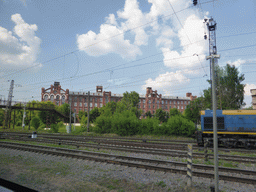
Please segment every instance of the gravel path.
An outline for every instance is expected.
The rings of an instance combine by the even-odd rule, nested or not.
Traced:
[[[148,170],[132,168],[125,166],[115,165],[84,160],[80,160],[63,157],[53,156],[20,151],[11,149],[0,148],[0,177],[7,179],[40,191],[183,191],[187,191],[186,182],[186,176],[177,174],[158,172]],[[220,181],[220,191],[237,191],[241,192],[256,191],[256,186],[251,185]],[[209,186],[214,182],[208,179],[193,177],[193,184],[192,191],[201,191],[205,192],[210,191]],[[170,158],[163,156],[157,156],[144,154],[117,152],[110,152],[108,153],[138,157],[168,160],[177,160],[177,158]],[[239,168],[243,167],[246,169],[255,170],[255,165],[247,166],[240,164]]]

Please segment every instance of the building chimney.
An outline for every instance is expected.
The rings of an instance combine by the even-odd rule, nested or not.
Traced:
[[[102,93],[103,89],[103,86],[96,86],[96,92],[98,92]]]
[[[149,94],[151,91],[152,87],[147,87],[146,92],[146,94]]]
[[[192,95],[192,93],[186,93],[186,97],[191,97]]]

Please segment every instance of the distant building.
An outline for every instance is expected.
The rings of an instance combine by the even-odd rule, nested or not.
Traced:
[[[253,109],[256,109],[256,89],[250,89],[251,94],[252,98],[252,103]]]
[[[158,94],[156,89],[154,92],[151,87],[147,87],[145,95],[140,95],[138,107],[140,109],[142,109],[143,115],[149,110],[153,115],[157,109],[161,108],[165,111],[169,111],[172,108],[177,108],[181,112],[183,112],[188,104],[198,96],[192,96],[192,93],[186,93],[186,97],[170,96],[162,96],[162,94]],[[62,104],[71,102],[71,109],[77,114],[80,110],[87,111],[87,104],[88,94],[84,92],[75,92],[71,91],[62,89],[59,82],[54,82],[54,85],[51,85],[49,89],[42,88],[41,101],[50,101],[58,105],[62,105]],[[96,86],[96,92],[90,94],[90,110],[96,107],[100,108],[109,102],[117,102],[121,100],[124,94],[112,94],[111,91],[107,92],[103,90],[103,86]]]

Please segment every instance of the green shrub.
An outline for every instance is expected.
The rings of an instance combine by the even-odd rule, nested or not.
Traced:
[[[159,129],[158,129],[160,121],[158,119],[152,118],[141,119],[141,124],[139,132],[140,135],[144,135],[159,134]]]
[[[175,115],[175,116],[170,117],[166,124],[166,129],[165,134],[169,135],[184,136],[191,136],[195,131],[194,123],[179,115]]]
[[[103,134],[106,133],[110,133],[111,131],[112,117],[110,116],[100,115],[100,116],[96,118],[95,122],[96,126],[93,129],[94,132]]]
[[[51,124],[50,128],[51,126],[51,131],[49,132],[58,133],[59,129],[58,125],[56,124]]]
[[[31,127],[32,125],[35,129],[36,131],[38,129],[40,125],[40,121],[39,117],[36,116],[32,118],[34,119],[31,120]]]
[[[127,110],[120,113],[115,113],[112,119],[112,126],[111,133],[115,133],[121,136],[129,136],[137,134],[140,129],[141,124],[140,121],[132,111],[128,110]]]

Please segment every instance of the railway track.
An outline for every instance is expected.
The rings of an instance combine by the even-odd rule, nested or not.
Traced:
[[[61,145],[65,145],[76,146],[77,148],[82,147],[92,148],[97,149],[105,149],[112,150],[129,152],[142,153],[155,155],[170,156],[175,157],[186,158],[187,156],[187,151],[175,150],[160,149],[152,148],[136,147],[136,148],[128,146],[121,146],[101,144],[97,144],[71,140],[71,141],[66,140],[46,139],[42,139],[38,138],[36,139],[20,138],[16,140],[20,141],[31,142],[31,141],[41,143],[47,143]],[[223,155],[219,154],[219,160],[232,161],[232,162],[249,163],[256,163],[256,158],[254,157],[243,156],[231,155]],[[193,154],[193,158],[203,159],[204,158],[204,154],[202,153],[198,153],[194,152]],[[208,154],[208,159],[212,159],[214,158],[213,154]]]
[[[91,142],[104,144],[120,146],[140,147],[149,148],[167,149],[182,150],[187,150],[187,144],[184,143],[190,143],[191,141],[173,140],[145,140],[141,139],[133,138],[124,138],[120,137],[116,138],[108,137],[100,137],[78,136],[67,135],[63,136],[61,135],[45,134],[40,134],[39,133],[38,138],[53,139],[58,139],[62,142],[63,140],[74,141],[79,142],[77,141],[86,142],[92,141]],[[6,132],[2,132],[2,137],[8,138],[13,137],[27,137],[32,135],[29,133],[18,133]],[[255,154],[256,152],[255,150],[237,149],[228,149],[219,147],[219,151],[228,152],[235,152],[248,153]],[[191,142],[195,144],[193,147],[194,150],[198,150],[199,151],[204,149],[201,147],[196,146],[196,145],[195,140]],[[207,149],[212,150],[210,147]],[[128,139],[133,139],[128,141],[127,142]],[[158,141],[159,142],[154,142],[154,141]]]
[[[114,155],[103,153],[91,152],[87,151],[66,149],[53,147],[42,146],[26,144],[15,143],[5,142],[0,142],[0,147],[33,152],[46,154],[51,155],[63,156],[68,157],[80,159],[92,160],[94,161],[115,164],[122,165],[130,167],[135,167],[144,169],[175,173],[186,175],[187,173],[186,167],[188,163],[184,163],[171,161],[155,160],[142,158],[122,156],[120,155]],[[219,167],[219,172],[225,174],[220,174],[219,177],[220,180],[251,184],[256,185],[256,172],[254,171],[243,170],[231,168]],[[210,166],[197,164],[193,164],[193,176],[213,179],[214,177],[213,171],[214,167]],[[226,175],[227,173],[236,174],[236,176]],[[255,178],[245,177],[249,175]],[[202,170],[206,171],[208,172],[202,172]],[[173,167],[169,166],[175,166]]]

